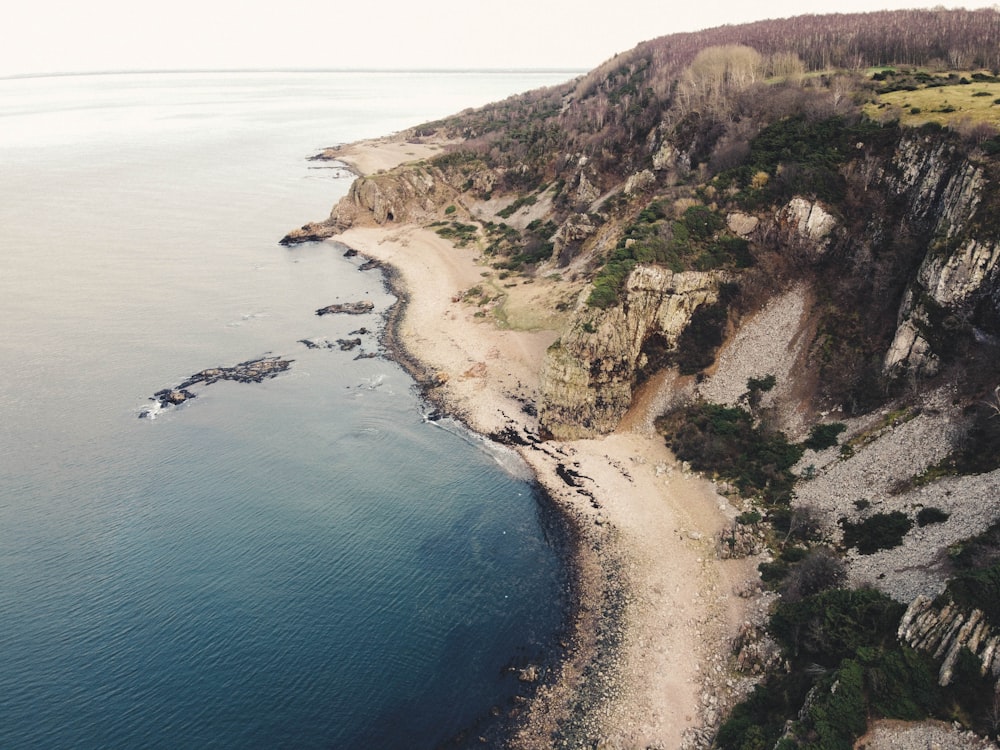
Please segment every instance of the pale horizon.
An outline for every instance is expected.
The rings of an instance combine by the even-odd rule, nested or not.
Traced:
[[[88,4],[69,4],[61,0],[42,0],[13,8],[0,35],[0,78],[102,73],[222,71],[327,71],[588,70],[644,41],[664,35],[768,19],[835,12],[821,3],[771,0],[753,5],[728,1],[664,12],[664,3],[647,0],[623,0],[610,8],[557,0],[545,4],[513,0],[502,6],[442,0],[432,6],[386,0],[373,16],[359,3],[339,8],[319,6],[305,0],[290,0],[279,7],[250,11],[233,0],[219,0],[211,4],[182,0],[160,9],[117,0],[97,0]],[[945,4],[897,0],[881,3],[849,0],[835,8],[837,13],[939,7],[975,9],[996,6],[991,2]]]

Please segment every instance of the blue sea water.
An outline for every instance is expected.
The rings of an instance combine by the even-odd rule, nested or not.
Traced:
[[[0,80],[0,748],[432,748],[471,730],[470,738],[521,688],[509,667],[545,658],[557,636],[565,603],[558,528],[515,459],[456,427],[426,421],[411,380],[385,357],[355,360],[353,353],[303,347],[299,338],[340,338],[362,326],[376,331],[392,299],[377,272],[363,272],[328,243],[285,250],[275,243],[290,228],[325,216],[350,179],[304,158],[329,145],[390,132],[520,91],[566,80],[570,72],[298,72],[126,74]],[[208,367],[232,365],[267,353],[295,359],[288,373],[256,385],[224,382],[197,389],[193,402],[138,420],[153,393]],[[317,307],[360,298],[377,303],[372,316],[315,316]],[[364,351],[378,352],[377,334],[362,334]]]

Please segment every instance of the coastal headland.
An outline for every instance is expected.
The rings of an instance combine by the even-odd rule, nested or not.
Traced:
[[[473,248],[462,248],[421,226],[395,224],[390,228],[355,225],[335,239],[386,266],[401,301],[387,332],[390,348],[415,375],[431,402],[475,431],[508,444],[520,454],[575,533],[573,568],[578,596],[562,662],[548,676],[539,676],[530,701],[515,717],[511,747],[550,748],[554,739],[608,743],[616,747],[694,747],[704,726],[710,734],[731,694],[740,688],[725,665],[731,642],[748,616],[749,600],[736,595],[750,579],[756,580],[755,560],[720,560],[715,549],[717,534],[736,513],[709,482],[692,474],[674,458],[652,426],[658,389],[649,387],[618,431],[604,437],[569,441],[540,439],[534,409],[545,352],[557,337],[555,325],[539,315],[545,295],[565,293],[565,287],[538,278],[530,283],[504,284],[503,309],[488,316],[468,299],[501,282]],[[384,139],[338,149],[337,156],[361,174],[413,159],[413,148]]]

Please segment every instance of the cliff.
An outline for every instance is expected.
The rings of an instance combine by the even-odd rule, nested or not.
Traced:
[[[571,326],[549,350],[541,376],[542,390],[539,406],[539,421],[544,431],[562,440],[612,432],[631,405],[634,385],[643,373],[654,371],[664,365],[663,357],[677,348],[678,341],[697,309],[718,302],[721,284],[729,277],[725,272],[675,272],[655,266],[642,265],[633,270],[626,283],[624,302],[607,310],[592,309],[582,302]]]
[[[358,179],[326,220],[289,235],[288,242],[328,236],[352,227],[420,225],[477,252],[498,294],[480,312],[502,324],[503,291],[544,280],[548,295],[531,299],[564,323],[547,352],[524,413],[535,416],[540,439],[577,440],[641,426],[649,431],[660,412],[672,412],[671,448],[693,463],[713,454],[701,466],[751,523],[767,522],[770,553],[753,544],[765,582],[785,595],[803,596],[803,559],[818,545],[833,548],[842,572],[823,584],[874,587],[900,602],[941,594],[955,570],[951,554],[962,541],[987,532],[1000,516],[994,500],[1000,476],[1000,405],[994,404],[1000,361],[1000,134],[990,119],[921,120],[920,107],[889,106],[888,95],[939,89],[954,96],[970,85],[1000,102],[1000,78],[987,68],[928,71],[937,37],[959,28],[977,42],[954,42],[981,66],[1000,44],[1000,14],[917,13],[925,27],[906,26],[909,44],[896,47],[892,30],[905,14],[882,17],[888,31],[876,41],[871,17],[828,17],[823,38],[797,33],[796,20],[722,29],[645,43],[578,80],[415,128],[401,137],[447,141],[443,154]],[[993,643],[981,616],[964,632],[953,616],[940,616],[933,632],[963,635],[935,639],[933,653]],[[857,542],[858,529],[883,531],[887,520],[898,524],[899,537],[873,549]],[[994,646],[976,651],[994,669]],[[923,524],[923,508],[943,516]],[[853,47],[850,65],[837,56]]]

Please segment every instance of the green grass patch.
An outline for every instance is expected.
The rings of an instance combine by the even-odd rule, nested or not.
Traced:
[[[639,263],[659,264],[677,272],[688,270],[740,269],[752,266],[753,260],[747,240],[725,231],[725,221],[721,213],[702,205],[689,206],[677,220],[671,219],[667,200],[654,200],[637,215],[636,219],[624,229],[618,244],[594,279],[594,289],[588,299],[588,304],[593,307],[606,308],[617,304],[629,272]]]
[[[878,95],[877,102],[865,106],[865,113],[874,119],[887,107],[898,107],[900,111],[900,125],[918,127],[930,122],[946,127],[966,118],[973,124],[984,123],[1000,128],[1000,107],[994,106],[994,101],[1000,98],[1000,82],[977,81],[974,86],[962,84],[954,81],[946,85],[927,86],[914,90],[894,91]]]
[[[454,221],[450,222],[435,222],[429,225],[438,235],[451,241],[458,247],[465,247],[477,240],[479,227],[476,225]]]

